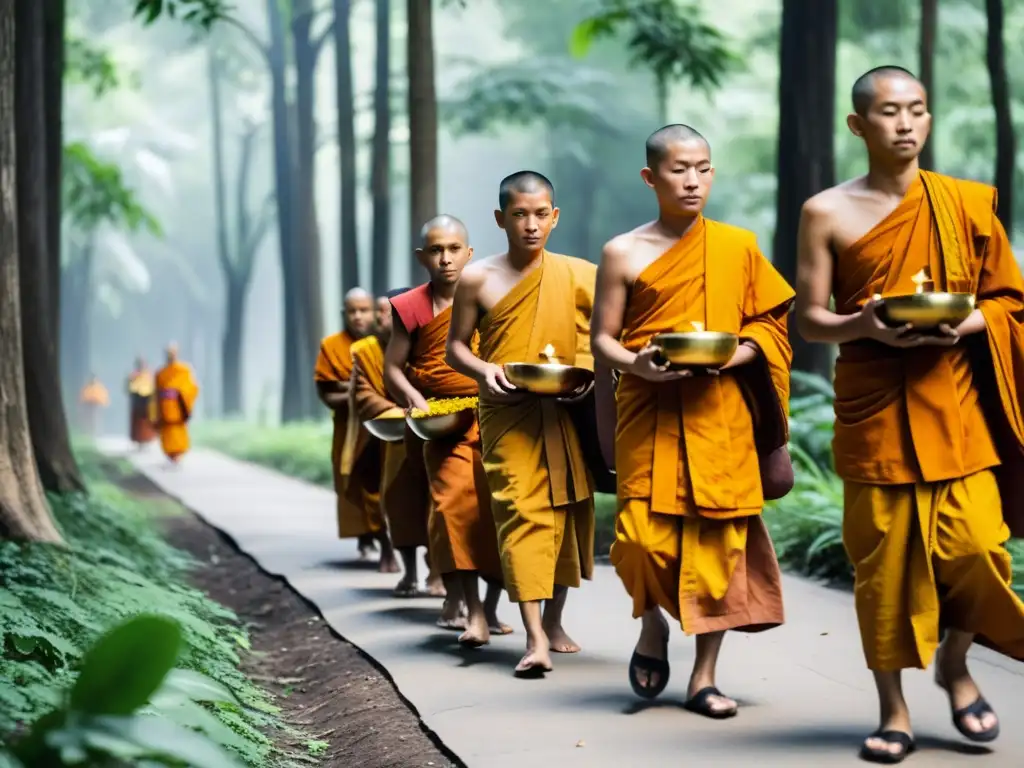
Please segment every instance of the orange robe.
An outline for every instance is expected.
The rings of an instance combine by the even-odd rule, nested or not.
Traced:
[[[380,496],[380,481],[384,449],[381,441],[373,436],[363,427],[356,403],[356,389],[360,386],[364,389],[376,379],[382,381],[383,365],[383,350],[378,339],[371,335],[353,342],[350,348],[353,364],[350,380],[349,401],[345,437],[339,469],[345,496],[353,504],[364,509],[367,516],[379,518],[379,522],[383,523]]]
[[[156,438],[155,419],[155,380],[153,374],[148,370],[135,370],[128,379],[128,390],[130,401],[130,438],[133,442],[141,444],[149,442]]]
[[[995,191],[988,186],[923,171],[895,210],[837,258],[833,291],[838,313],[851,314],[871,296],[914,292],[911,277],[926,267],[936,289],[974,293],[988,329],[952,348],[932,347],[902,350],[863,340],[842,345],[836,367],[835,469],[845,482],[844,544],[856,568],[856,605],[868,667],[878,671],[927,667],[937,648],[941,624],[979,634],[979,640],[1015,658],[1024,659],[1024,603],[1012,592],[1012,566],[1004,545],[1009,536],[999,489],[1018,475],[1024,448],[1020,400],[1024,383],[1024,284],[1004,230],[995,215]],[[1019,513],[1019,505],[1005,511]]]
[[[594,514],[591,482],[575,427],[566,408],[551,398],[531,397],[513,404],[488,401],[482,395],[479,409],[482,455],[490,489],[505,585],[512,602],[551,599],[555,586],[578,587],[582,578],[591,579],[593,570]],[[540,362],[542,350],[550,343],[560,361],[575,365],[582,327],[589,327],[597,267],[582,260],[545,252],[542,263],[524,277],[479,322],[479,358],[492,363]],[[592,358],[586,355],[580,364],[592,366]]]
[[[109,394],[105,387],[98,380],[87,384],[81,391],[79,400],[82,415],[83,427],[91,436],[98,433],[101,409],[109,406]]]
[[[475,422],[464,435],[444,440],[425,441],[423,447],[423,456],[430,489],[431,508],[428,520],[429,548],[431,561],[438,574],[449,574],[458,571],[476,571],[488,580],[501,582],[501,571],[494,520],[490,508],[490,496],[480,451],[479,425]],[[471,397],[479,394],[476,381],[455,372],[444,360],[451,313],[450,306],[434,317],[430,283],[398,296],[393,302],[397,314],[413,341],[405,373],[411,384],[426,398]]]
[[[345,494],[345,485],[341,471],[341,461],[348,426],[349,408],[347,403],[333,411],[333,433],[331,458],[337,501],[336,512],[339,538],[351,538],[376,533],[382,529],[382,522],[378,507],[368,510],[365,504],[352,502]],[[353,363],[351,349],[354,340],[346,330],[322,339],[314,374],[314,381],[318,383],[337,382],[350,382]]]
[[[688,635],[727,630],[760,631],[784,622],[780,569],[761,514],[764,503],[758,457],[786,443],[791,355],[786,319],[794,292],[758,249],[754,233],[700,217],[689,232],[637,276],[627,304],[621,342],[629,351],[639,351],[660,333],[690,330],[695,320],[711,331],[735,333],[761,351],[755,361],[717,376],[704,376],[656,384],[625,373],[618,384],[615,450],[619,509],[610,559],[633,601],[634,618],[657,605],[673,615]],[[770,443],[759,445],[755,435],[772,435]]]
[[[176,459],[188,451],[190,444],[187,423],[191,416],[199,392],[199,388],[190,366],[183,362],[177,360],[168,364],[157,373],[155,382],[161,446],[165,454],[172,459]]]

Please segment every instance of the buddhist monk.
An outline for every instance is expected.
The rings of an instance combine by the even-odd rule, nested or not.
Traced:
[[[199,392],[199,388],[191,367],[179,359],[177,345],[171,342],[166,351],[166,364],[156,375],[155,382],[157,402],[158,430],[160,434],[162,450],[174,464],[188,451],[190,445],[187,424],[192,414]]]
[[[489,643],[491,633],[507,634],[513,630],[498,620],[496,611],[501,592],[501,568],[487,482],[481,456],[479,428],[475,420],[467,432],[449,439],[426,441],[422,448],[432,501],[428,525],[431,559],[445,583],[450,610],[454,594],[462,597],[467,608],[466,630],[459,638],[460,645],[477,648]],[[396,313],[395,329],[386,355],[386,376],[390,389],[404,406],[429,412],[427,399],[477,397],[478,382],[451,369],[445,361],[452,302],[458,281],[473,252],[465,225],[453,216],[441,215],[427,222],[420,231],[421,245],[415,255],[431,277],[428,282],[392,300]],[[481,601],[479,593],[480,576],[488,583],[485,601]]]
[[[98,377],[92,374],[81,392],[79,398],[83,428],[90,437],[94,437],[99,433],[102,411],[109,406],[109,393]]]
[[[799,330],[808,341],[836,344],[834,464],[845,485],[844,544],[855,568],[855,603],[867,665],[874,675],[880,703],[880,728],[863,742],[862,757],[873,762],[897,763],[915,749],[910,715],[901,688],[901,669],[935,667],[935,682],[949,699],[953,724],[966,739],[990,743],[999,733],[999,721],[968,671],[967,652],[975,638],[1014,658],[1024,659],[1024,605],[1011,588],[1011,560],[1005,548],[1010,520],[1020,536],[1020,497],[1009,495],[1024,445],[1020,412],[1024,327],[1024,282],[996,213],[996,192],[991,186],[920,170],[917,159],[932,126],[925,89],[912,74],[898,67],[881,67],[865,74],[854,84],[848,127],[866,146],[869,173],[811,197],[802,207],[796,311]],[[927,329],[886,320],[886,296],[918,292],[925,289],[973,294],[975,309],[959,324]]]
[[[564,364],[576,364],[581,334],[588,335],[597,267],[591,263],[546,251],[546,243],[559,218],[551,182],[539,173],[523,170],[501,181],[495,220],[507,237],[508,251],[467,266],[455,291],[446,357],[451,368],[477,381],[482,457],[490,490],[505,586],[511,600],[518,603],[526,632],[526,652],[514,670],[519,677],[540,677],[552,669],[551,652],[574,653],[580,650],[561,625],[568,589],[593,576],[594,514],[591,481],[575,427],[562,402],[516,390],[504,374],[503,363],[542,361],[543,353],[551,353]],[[590,384],[569,398],[580,399],[590,393]],[[472,339],[479,332],[479,349],[475,353]]]
[[[387,401],[383,381],[383,351],[391,334],[392,316],[389,295],[374,299],[374,329],[372,333],[354,342],[351,347],[353,363],[349,392],[348,422],[340,469],[344,494],[354,504],[381,509],[382,474],[386,465],[389,445],[372,436],[362,425],[363,421],[374,417],[395,406]],[[380,538],[381,548],[379,571],[383,573],[396,573],[400,570],[386,525]]]
[[[635,693],[652,699],[663,691],[669,678],[667,611],[688,635],[696,635],[696,656],[689,680],[686,709],[716,719],[736,715],[738,705],[715,686],[716,663],[726,630],[759,631],[782,624],[781,573],[761,515],[764,499],[759,469],[759,449],[773,451],[786,445],[791,354],[786,321],[794,292],[758,249],[755,234],[702,216],[715,176],[709,143],[693,127],[669,124],[648,137],[642,179],[655,193],[659,218],[611,239],[604,247],[598,274],[591,334],[595,360],[621,372],[616,399],[618,417],[614,443],[619,505],[611,560],[633,602],[633,616],[643,623],[628,672]],[[696,330],[736,334],[740,341],[728,361],[716,370],[669,366],[656,339],[659,334]],[[754,435],[769,429],[754,416],[772,416],[773,441],[761,448]],[[761,408],[747,404],[751,393],[760,397]]]
[[[358,287],[348,291],[343,300],[343,330],[322,340],[314,372],[314,379],[320,399],[332,412],[333,419],[332,462],[337,500],[338,538],[356,538],[361,560],[368,560],[375,548],[375,541],[387,535],[378,506],[371,503],[354,503],[346,496],[341,471],[341,461],[348,424],[350,379],[352,370],[351,344],[372,332],[374,322],[374,299],[366,290]]]
[[[135,368],[128,377],[127,386],[130,402],[130,439],[139,449],[156,438],[156,431],[154,426],[155,416],[155,378],[142,357],[136,360]]]

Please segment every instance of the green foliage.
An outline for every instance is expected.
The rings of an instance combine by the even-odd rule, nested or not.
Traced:
[[[96,157],[86,145],[80,142],[75,142],[65,146],[63,164],[63,195],[64,215],[79,229],[91,231],[104,222],[133,232],[144,229],[155,235],[159,235],[161,230],[158,222],[138,201],[133,191],[125,186],[121,168],[116,164],[103,161]]]
[[[573,32],[569,43],[570,51],[577,57],[585,56],[595,41],[625,33],[634,66],[648,68],[660,82],[683,80],[709,95],[720,86],[723,75],[738,66],[740,60],[729,48],[724,34],[703,20],[704,16],[699,5],[692,2],[681,3],[676,0],[603,0],[598,12],[580,22]]]
[[[156,615],[140,615],[103,634],[81,660],[78,676],[65,703],[38,719],[24,737],[17,740],[11,752],[25,765],[123,764],[127,761],[145,761],[146,765],[180,766],[183,762],[195,768],[230,768],[240,763],[213,740],[216,736],[223,745],[236,741],[232,732],[198,703],[237,705],[237,701],[229,690],[198,673],[174,669],[184,641],[181,629],[176,622]],[[193,717],[199,711],[206,719]]]
[[[189,556],[165,543],[156,530],[158,512],[128,497],[104,480],[95,455],[79,455],[91,493],[49,499],[55,516],[68,544],[68,549],[0,542],[0,738],[4,742],[44,713],[59,708],[77,679],[80,686],[70,700],[80,707],[85,699],[108,701],[105,714],[117,719],[132,704],[149,697],[146,711],[182,725],[203,730],[251,766],[262,768],[275,764],[276,754],[265,730],[279,726],[269,695],[253,685],[239,668],[241,652],[248,648],[248,639],[233,613],[183,583],[193,562]],[[158,695],[149,696],[155,677],[121,659],[120,686],[110,694],[106,672],[88,672],[93,661],[109,670],[114,657],[131,655],[130,643],[102,645],[89,656],[84,653],[104,631],[134,615],[156,613],[180,627],[182,646],[178,671],[165,680]],[[106,722],[106,739],[154,739],[166,734],[166,726],[146,724],[143,731],[121,721]],[[149,641],[145,650],[154,659],[170,657],[170,647]],[[232,694],[226,702],[218,692],[223,688]]]
[[[216,22],[227,18],[233,7],[225,0],[136,0],[134,15],[146,25],[152,24],[164,14],[173,19],[179,19],[207,30]]]
[[[121,86],[121,81],[118,68],[106,49],[97,46],[85,38],[69,34],[65,38],[65,79],[70,82],[88,85],[97,98]]]
[[[254,463],[326,488],[333,489],[333,471],[330,459],[333,426],[330,422],[295,422],[277,427],[256,426],[239,421],[197,423],[194,433],[196,442],[238,459]]]

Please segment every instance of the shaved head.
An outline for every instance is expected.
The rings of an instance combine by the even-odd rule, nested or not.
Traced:
[[[863,74],[855,81],[851,91],[852,104],[854,112],[861,116],[866,116],[877,96],[877,80],[895,77],[908,79],[924,87],[918,78],[910,71],[901,67],[893,65],[886,65],[874,68]]]
[[[698,141],[706,145],[710,154],[710,145],[706,138],[695,129],[687,125],[681,124],[672,124],[663,127],[651,134],[645,144],[647,168],[656,168],[665,157],[671,145],[679,143]]]
[[[523,170],[512,174],[504,178],[499,184],[499,210],[505,211],[514,194],[534,194],[546,191],[553,207],[554,203],[554,188],[552,182],[542,174],[533,171]]]
[[[373,298],[369,291],[361,287],[355,287],[346,292],[344,299],[344,303],[359,301],[368,301],[372,302]]]
[[[428,235],[433,231],[437,230],[449,232],[455,234],[461,239],[464,244],[469,245],[469,240],[468,229],[462,221],[453,216],[445,214],[441,214],[431,219],[424,224],[420,231],[420,237],[421,247],[425,247]]]

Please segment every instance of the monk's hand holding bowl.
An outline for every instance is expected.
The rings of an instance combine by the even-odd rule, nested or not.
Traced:
[[[689,370],[680,370],[672,369],[669,362],[663,358],[661,348],[650,343],[637,353],[636,357],[630,366],[628,372],[639,377],[652,382],[662,382],[675,380],[692,376],[693,372]]]
[[[590,381],[578,388],[573,392],[567,395],[557,398],[558,402],[566,404],[572,404],[580,402],[586,398],[594,388],[595,383],[594,379]]]
[[[490,398],[506,401],[522,400],[523,393],[506,378],[503,367],[496,364],[488,364],[478,381],[481,395],[485,395]]]
[[[902,348],[916,347],[929,343],[924,334],[918,332],[909,324],[893,327],[886,325],[878,315],[879,299],[873,297],[862,305],[858,318],[863,338],[871,339],[893,347]]]
[[[408,407],[405,412],[409,413],[414,409],[424,413],[429,413],[431,409],[425,398],[417,391],[409,392],[408,399]]]

